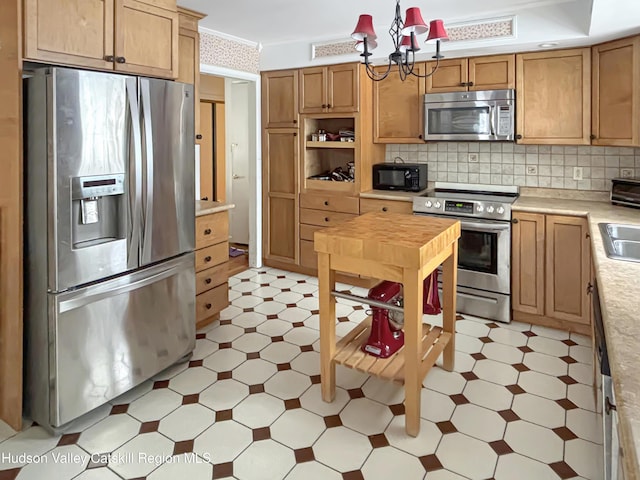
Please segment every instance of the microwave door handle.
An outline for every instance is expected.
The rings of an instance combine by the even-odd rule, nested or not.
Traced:
[[[494,118],[497,111],[495,105],[491,105],[490,108],[490,134],[493,138],[494,137],[496,136],[495,131],[495,118]]]

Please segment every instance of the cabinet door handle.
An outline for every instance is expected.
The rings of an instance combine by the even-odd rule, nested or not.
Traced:
[[[293,135],[295,138],[297,135],[297,133],[294,132]]]
[[[210,199],[206,196],[204,197],[202,197],[201,200],[203,201],[207,201]]]
[[[108,62],[114,62],[115,58],[113,55],[108,55],[104,57],[104,60]]]
[[[387,207],[383,207],[382,210],[383,212],[387,212],[388,208],[387,210]]]
[[[474,82],[467,82],[466,86],[470,87],[474,86]]]
[[[294,124],[297,124],[297,120],[295,118],[293,121]]]
[[[210,284],[212,281],[212,279],[210,278],[206,278],[205,281],[206,284]]]
[[[329,222],[329,218],[327,217],[324,218],[325,222]]]
[[[200,134],[197,134],[196,137],[197,140],[200,140],[204,137]]]
[[[519,219],[515,218],[514,217],[511,221],[511,223],[515,224],[519,223]]]
[[[327,105],[326,104],[322,104],[321,106],[323,109],[327,108]]]
[[[332,108],[332,105],[330,104],[328,104],[327,107],[327,108],[331,109],[329,108]]]
[[[212,308],[212,304],[211,303],[207,303],[206,305],[205,303],[205,308],[208,310]]]
[[[586,289],[587,294],[591,294],[593,291],[593,285],[589,282]]]
[[[207,263],[211,261],[212,259],[212,257],[210,256],[208,256],[204,258],[205,263]]]
[[[212,232],[210,228],[208,228],[204,231],[204,235],[210,235]]]
[[[122,64],[124,64],[126,61],[125,57],[116,57],[116,62]]]
[[[423,135],[421,134],[417,137],[420,139],[424,138],[423,137]]]
[[[519,140],[523,138],[521,134],[518,134],[514,137]]]
[[[468,84],[466,82],[462,82],[461,81],[460,86],[467,86]]]
[[[590,137],[591,140],[593,140],[597,139],[597,136],[593,134],[591,134]]]
[[[328,201],[324,201],[324,205],[327,206],[329,205],[329,202]]]

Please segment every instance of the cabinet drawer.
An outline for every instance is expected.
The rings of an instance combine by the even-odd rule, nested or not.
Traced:
[[[213,267],[222,263],[228,261],[229,251],[228,242],[224,242],[195,251],[195,270],[198,272]]]
[[[220,285],[228,281],[228,263],[225,262],[217,266],[200,271],[196,275],[196,294],[198,295]]]
[[[196,217],[196,223],[195,248],[198,249],[228,240],[229,234],[228,211]]]
[[[369,212],[376,212],[399,213],[412,214],[413,210],[412,209],[413,205],[412,202],[402,201],[395,201],[372,199],[364,199],[360,198],[360,211],[362,215]]]
[[[323,227],[312,225],[300,224],[300,239],[309,241],[314,242],[314,233],[318,230],[322,229]]]
[[[199,322],[208,318],[224,309],[229,304],[228,297],[228,283],[224,283],[213,289],[196,296],[196,322]]]
[[[300,195],[300,208],[306,208],[324,210],[344,213],[357,214],[359,213],[359,203],[357,197],[340,196],[316,194],[302,193]]]
[[[314,210],[312,209],[300,208],[300,223],[321,226],[331,226],[358,217],[355,215],[344,213],[339,213],[330,211]]]
[[[314,249],[314,241],[300,240],[300,265],[304,267],[318,269],[317,260],[317,255]]]

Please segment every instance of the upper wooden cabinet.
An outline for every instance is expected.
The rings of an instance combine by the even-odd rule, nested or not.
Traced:
[[[282,71],[262,72],[262,104],[263,128],[298,128],[298,70],[286,70]]]
[[[63,2],[54,2],[47,0],[25,0],[24,9],[24,57],[29,60],[63,64],[169,78],[175,78],[178,74],[178,14],[175,0],[70,0]]]
[[[299,110],[300,114],[311,113],[321,113],[325,112],[336,113],[357,112],[359,108],[359,64],[351,63],[301,69],[299,73]]]
[[[506,89],[515,88],[515,55],[497,55],[490,56],[444,60],[439,61],[436,73],[426,79],[426,93],[441,93],[463,91]],[[436,66],[435,60],[426,63],[426,71],[431,72]]]
[[[592,79],[593,83],[592,110],[592,144],[597,145],[618,145],[635,146],[640,145],[640,36],[628,38],[595,46],[592,49]]]
[[[385,80],[373,82],[373,116],[374,142],[379,143],[424,143],[422,139],[423,130],[422,128],[423,96],[425,92],[425,80],[414,76],[408,76],[405,81],[401,81],[398,74],[393,70]],[[417,63],[414,68],[419,75],[424,75],[425,69],[425,63]],[[384,73],[386,67],[378,67],[376,71]]]
[[[178,8],[179,20],[179,39],[178,43],[179,59],[178,63],[179,67],[177,81],[194,85],[194,131],[197,139],[202,136],[200,129],[200,103],[199,98],[200,68],[199,42],[198,21],[206,16],[200,13],[180,7]]]
[[[536,144],[551,144],[590,145],[591,111],[590,107],[591,87],[590,65],[591,55],[591,48],[576,49],[522,54],[516,55],[517,77],[516,97],[517,105],[517,137],[519,143]]]

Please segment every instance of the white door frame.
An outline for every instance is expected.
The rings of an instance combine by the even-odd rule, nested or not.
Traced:
[[[260,75],[226,68],[208,65],[200,63],[200,73],[251,81],[255,94],[255,158],[249,160],[249,180],[251,188],[250,195],[249,222],[249,266],[257,268],[262,267],[262,194],[261,127],[261,79]]]

